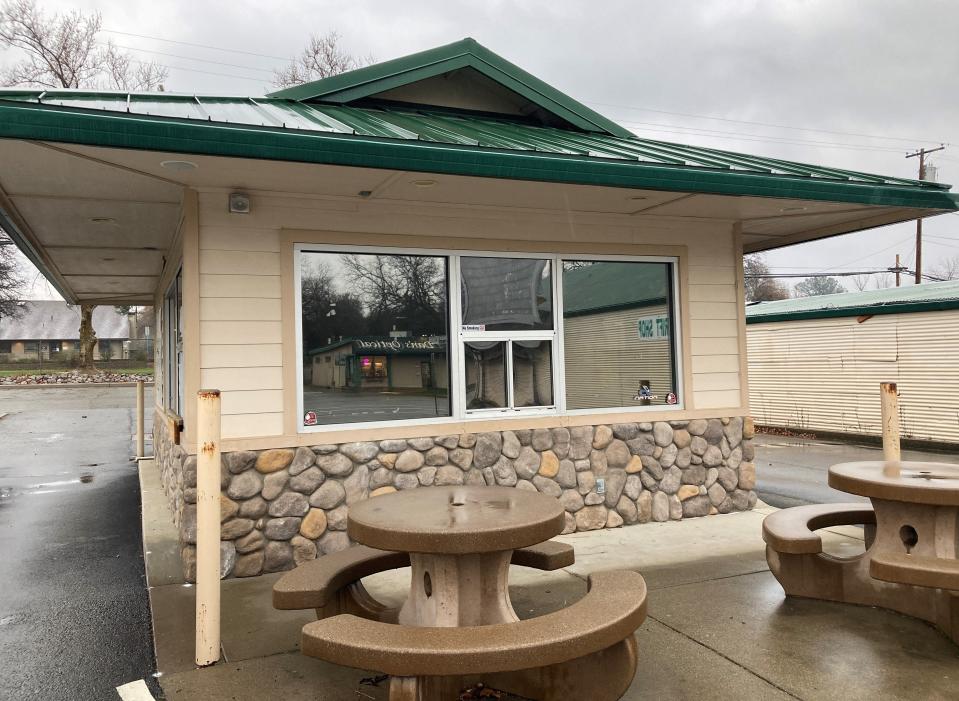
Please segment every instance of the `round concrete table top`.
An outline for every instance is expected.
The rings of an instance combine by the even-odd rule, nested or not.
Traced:
[[[415,489],[379,496],[351,505],[348,514],[348,532],[351,538],[368,546],[390,551],[456,555],[511,550],[541,543],[560,533],[565,525],[564,509],[557,499],[538,493],[509,487],[477,486],[452,486]]]
[[[898,462],[866,461],[837,464],[829,468],[828,483],[830,487],[849,493],[877,499],[942,506],[959,506],[959,465],[934,462]]]

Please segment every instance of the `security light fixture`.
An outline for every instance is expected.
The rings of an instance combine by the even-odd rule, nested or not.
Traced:
[[[246,195],[241,193],[231,193],[229,197],[229,210],[231,213],[244,214],[249,214],[251,210],[250,198]]]
[[[421,180],[416,180],[412,181],[413,185],[419,188],[430,188],[436,185],[436,180],[428,179],[423,179]]]
[[[92,224],[101,225],[116,225],[117,223],[116,219],[112,217],[93,217],[89,220]]]

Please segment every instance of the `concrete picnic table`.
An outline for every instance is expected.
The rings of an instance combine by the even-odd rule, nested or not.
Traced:
[[[379,549],[409,553],[412,571],[410,593],[399,614],[399,623],[405,625],[439,627],[481,625],[519,621],[508,598],[508,573],[513,550],[545,541],[561,533],[565,524],[563,507],[557,500],[538,493],[507,487],[448,487],[410,490],[354,504],[348,513],[348,535],[359,543]]]
[[[767,543],[767,561],[788,594],[886,608],[929,621],[959,644],[959,466],[947,463],[866,461],[837,464],[829,468],[828,486],[871,499],[871,508],[863,504],[835,504],[794,507],[769,515],[763,523],[763,536]],[[844,524],[865,524],[866,552],[851,558],[841,558],[822,553],[822,542],[814,530]]]
[[[548,570],[573,564],[572,546],[548,540],[562,531],[565,519],[562,505],[555,499],[536,492],[496,486],[425,487],[379,496],[350,505],[347,533],[360,544],[297,567],[274,585],[274,606],[287,609],[316,608],[318,620],[303,627],[301,643],[302,653],[339,664],[390,674],[390,701],[446,701],[457,698],[461,689],[478,682],[528,698],[550,700],[585,698],[601,701],[619,698],[633,680],[638,658],[634,634],[646,616],[646,586],[638,572],[605,572],[590,576],[587,595],[567,608],[521,621],[510,603],[508,580],[510,563]],[[361,577],[406,565],[411,567],[410,593],[399,611],[382,606],[362,586]]]

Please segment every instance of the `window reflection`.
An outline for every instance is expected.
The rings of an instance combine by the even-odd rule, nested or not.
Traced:
[[[461,295],[464,325],[481,327],[484,331],[505,330],[547,330],[553,328],[551,265],[549,260],[520,258],[488,257],[462,257],[461,262]]]
[[[464,344],[466,384],[466,408],[470,410],[508,407],[507,390],[507,362],[505,341],[471,341]]]
[[[512,366],[514,401],[514,407],[553,406],[551,342],[546,340],[512,340]]]
[[[447,359],[447,261],[444,257],[409,255],[374,255],[311,251],[301,253],[301,312],[304,362],[303,425],[316,425],[426,418],[450,415],[449,366]]]
[[[676,392],[675,362],[673,352],[673,317],[671,293],[671,266],[666,263],[607,261],[563,261],[564,360],[567,408],[572,409],[602,408],[668,404]]]

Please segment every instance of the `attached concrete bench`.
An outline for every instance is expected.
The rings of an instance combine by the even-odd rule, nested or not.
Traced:
[[[873,555],[870,561],[870,574],[877,579],[890,582],[940,589],[959,590],[959,560],[953,560],[902,553],[882,553]]]
[[[442,695],[468,679],[479,679],[496,688],[503,688],[538,699],[617,698],[626,690],[636,670],[636,646],[633,634],[646,618],[646,584],[638,572],[600,572],[589,577],[588,593],[566,609],[518,622],[469,627],[429,628],[389,624],[352,615],[338,615],[308,624],[302,629],[302,653],[346,666],[374,670],[400,678],[397,688],[409,688],[408,695],[390,695],[394,698],[456,698]],[[442,688],[442,679],[450,684]]]
[[[408,553],[385,551],[361,545],[356,545],[344,550],[330,554],[304,564],[285,574],[273,587],[273,606],[278,609],[289,610],[316,609],[318,618],[347,613],[382,621],[395,621],[396,610],[382,606],[367,593],[360,582],[362,578],[381,572],[410,566]],[[511,564],[549,571],[572,565],[574,561],[573,546],[555,541],[547,541],[542,543],[513,551]]]
[[[814,530],[842,525],[864,525],[864,537],[867,551],[874,540],[876,517],[869,503],[838,503],[833,504],[807,505],[784,509],[769,515],[763,521],[763,538],[767,545],[766,555],[771,571],[783,587],[787,595],[848,602],[856,601],[864,587],[861,572],[865,567],[862,554],[853,557],[841,558],[824,553],[822,539]]]
[[[784,509],[769,515],[763,520],[763,539],[771,549],[779,553],[798,554],[816,554],[822,552],[822,539],[814,530],[842,525],[875,525],[876,521],[872,506],[867,503],[839,503],[808,505]]]

